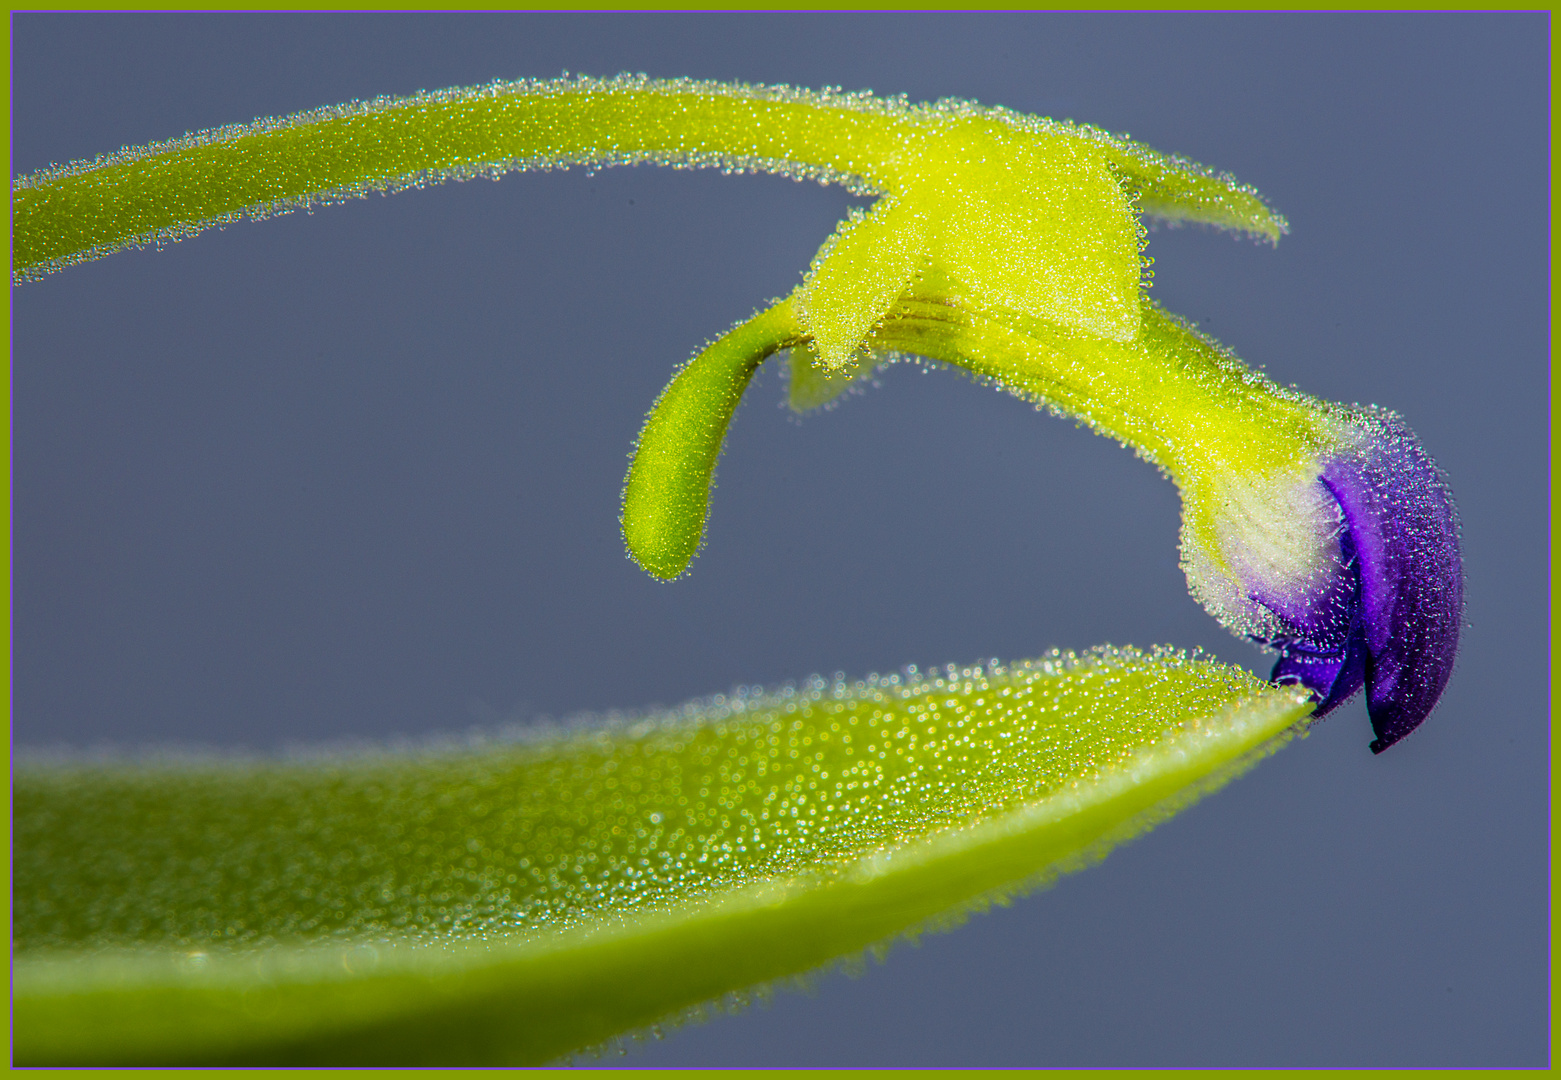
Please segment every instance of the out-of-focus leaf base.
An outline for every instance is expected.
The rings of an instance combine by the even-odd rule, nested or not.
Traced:
[[[1085,866],[1242,772],[1300,732],[1311,707],[1289,691],[1264,690],[1103,772],[1097,779],[985,820],[973,821],[870,854],[831,870],[768,880],[669,911],[614,918],[562,933],[426,946],[356,943],[272,948],[232,955],[163,951],[23,956],[15,968],[14,1043],[16,1064],[517,1064],[549,1061],[681,1015],[706,1002],[807,972],[909,933],[955,925],[971,912]]]

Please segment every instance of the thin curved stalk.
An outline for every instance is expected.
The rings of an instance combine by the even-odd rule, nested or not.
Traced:
[[[959,101],[923,107],[873,96],[686,80],[628,78],[525,80],[347,104],[225,127],[42,171],[18,180],[13,191],[13,276],[26,280],[136,244],[167,242],[241,217],[262,217],[318,203],[522,169],[650,163],[771,171],[846,184],[866,193],[886,191],[915,169],[915,139],[955,119],[978,118],[1014,129],[1062,132],[1091,140],[1136,191],[1143,211],[1163,218],[1205,221],[1277,239],[1287,226],[1249,189],[1224,176],[1084,125],[1064,124]]]

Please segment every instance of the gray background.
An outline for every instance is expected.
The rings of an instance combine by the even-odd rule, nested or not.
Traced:
[[[406,735],[679,700],[732,686],[1112,643],[1202,645],[1235,662],[1264,664],[1191,602],[1176,563],[1173,488],[1122,448],[950,373],[891,368],[875,391],[797,424],[779,407],[781,380],[767,368],[732,426],[705,555],[673,586],[654,583],[624,559],[615,518],[629,440],[671,369],[707,339],[792,287],[850,198],[807,182],[642,168],[479,181],[228,228],[159,252],[129,252],[13,291],[13,738],[23,746],[180,743],[232,746]],[[1548,1059],[1546,605],[1548,16],[669,16],[163,16],[13,15],[13,172],[219,124],[363,97],[524,76],[628,71],[968,98],[1092,122],[1229,171],[1262,189],[1294,226],[1277,250],[1199,228],[1154,233],[1155,294],[1277,378],[1325,397],[1398,408],[1449,473],[1464,516],[1469,621],[1458,671],[1430,723],[1379,759],[1359,700],[1257,772],[1088,872],[847,978],[631,1050],[625,1063],[755,1065],[1543,1065]]]

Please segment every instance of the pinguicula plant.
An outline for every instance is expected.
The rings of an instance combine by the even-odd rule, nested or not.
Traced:
[[[515,82],[363,102],[219,129],[39,172],[13,182],[13,278],[21,283],[130,246],[166,243],[222,223],[440,181],[529,169],[643,163],[773,172],[845,185],[877,201],[840,224],[795,290],[715,340],[673,376],[641,430],[624,490],[622,527],[630,556],[668,581],[685,573],[701,545],[712,477],[732,412],[761,362],[788,351],[792,407],[817,408],[887,361],[906,356],[954,366],[1129,445],[1178,485],[1184,505],[1180,555],[1192,594],[1225,626],[1279,654],[1269,681],[1202,657],[1120,648],[719,696],[664,714],[543,731],[528,739],[453,750],[322,755],[315,759],[60,760],[23,767],[13,784],[16,1060],[36,1064],[533,1062],[557,1058],[930,928],[1088,863],[1238,774],[1364,687],[1378,753],[1411,733],[1435,707],[1456,656],[1463,592],[1456,517],[1445,482],[1402,420],[1386,410],[1333,405],[1274,384],[1149,298],[1142,217],[1202,222],[1276,242],[1288,227],[1249,186],[1103,131],[953,100],[924,105],[860,94],[623,77]]]

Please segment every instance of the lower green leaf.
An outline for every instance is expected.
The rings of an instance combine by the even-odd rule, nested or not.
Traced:
[[[493,1064],[543,1062],[887,943],[898,935],[955,924],[969,911],[1083,866],[1230,779],[1301,731],[1312,707],[1305,695],[1208,660],[1107,649],[1034,661],[721,696],[665,715],[607,720],[508,743],[284,761],[223,759],[27,764],[14,777],[14,1050],[17,1064]]]

